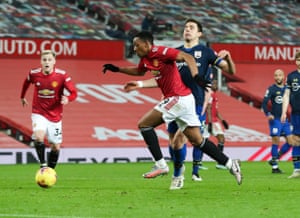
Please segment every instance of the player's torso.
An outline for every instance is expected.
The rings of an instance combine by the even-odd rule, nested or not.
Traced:
[[[272,112],[271,112],[274,117],[275,115],[275,118],[280,118],[282,111],[282,100],[285,88],[286,87],[280,87],[274,84],[269,89],[271,102],[272,104]]]
[[[211,73],[210,66],[213,65],[213,64],[217,57],[213,52],[212,50],[203,45],[198,44],[200,45],[195,46],[192,48],[185,48],[182,46],[178,48],[178,49],[188,53],[193,56],[196,62],[198,69],[199,74],[208,80],[211,80]],[[199,86],[195,81],[193,78],[187,65],[185,62],[177,62],[177,66],[180,72],[183,82],[191,89],[196,101],[197,106],[198,105],[203,105],[204,101],[204,89]]]
[[[300,77],[300,73],[297,71],[293,71],[295,72],[290,73],[287,78],[287,84],[290,89],[290,102],[292,106],[292,112],[295,113],[300,114]]]
[[[178,70],[175,61],[176,55],[172,54],[168,54],[168,50],[166,53],[163,48],[159,47],[159,49],[151,52],[148,56],[140,60],[142,61],[143,67],[147,69],[153,75],[162,91],[165,97],[168,97],[176,95],[186,95],[191,92],[185,85],[182,81]]]

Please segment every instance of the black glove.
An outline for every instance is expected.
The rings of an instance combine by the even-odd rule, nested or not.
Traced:
[[[229,124],[225,121],[227,120],[222,120],[222,123],[225,129],[228,129],[229,128]]]
[[[196,82],[197,82],[200,87],[201,87],[206,91],[208,91],[208,88],[212,87],[211,86],[211,82],[208,80],[207,80],[203,77],[198,74],[194,77],[194,78]]]
[[[211,135],[212,131],[212,123],[208,123],[207,129],[208,127],[208,131]]]
[[[118,69],[120,68],[112,64],[105,64],[104,63],[102,72],[105,74],[107,70],[109,70],[113,72],[119,72],[120,69]]]

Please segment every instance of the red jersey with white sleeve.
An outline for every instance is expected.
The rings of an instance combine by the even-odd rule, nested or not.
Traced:
[[[180,74],[176,65],[176,57],[180,51],[176,49],[163,46],[155,46],[153,45],[149,53],[146,57],[141,58],[138,66],[138,70],[143,72],[150,71],[155,78],[159,87],[162,91],[165,99],[172,96],[185,96],[191,93],[190,89],[182,82]]]
[[[69,75],[65,71],[60,69],[54,68],[53,72],[47,75],[43,73],[41,67],[36,69],[32,69],[29,73],[23,84],[21,95],[21,98],[24,98],[28,89],[30,84],[34,84],[35,88],[34,89],[32,105],[32,113],[40,114],[49,120],[53,122],[59,122],[62,118],[63,106],[61,103],[62,96],[65,95],[67,96],[69,101],[75,100],[77,96],[77,91]],[[64,94],[65,88],[69,93],[68,95]]]
[[[218,122],[217,112],[218,110],[218,102],[217,93],[215,92],[211,92],[211,95],[209,99],[208,104],[211,104],[211,122]]]

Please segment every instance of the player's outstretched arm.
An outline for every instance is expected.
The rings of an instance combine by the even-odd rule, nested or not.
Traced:
[[[135,90],[139,88],[153,88],[158,87],[158,85],[155,79],[153,78],[150,79],[141,81],[131,81],[126,83],[124,87],[124,89],[127,93],[128,92]]]
[[[138,76],[142,76],[146,73],[144,72],[140,72],[137,67],[121,67],[111,64],[105,64],[103,65],[103,69],[102,71],[104,75],[107,71],[110,71],[116,73],[123,73],[129,75]]]

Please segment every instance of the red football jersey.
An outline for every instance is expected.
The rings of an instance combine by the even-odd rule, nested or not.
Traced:
[[[208,103],[211,104],[211,121],[213,122],[217,122],[218,120],[217,114],[218,108],[218,101],[217,92],[212,92]]]
[[[62,95],[67,95],[63,93],[65,88],[69,92],[68,97],[69,101],[73,101],[77,96],[77,91],[72,81],[70,76],[63,70],[55,68],[51,74],[47,75],[43,74],[41,68],[37,68],[30,71],[28,75],[23,84],[21,95],[21,98],[24,98],[27,91],[31,83],[35,85],[32,104],[32,113],[40,114],[45,117],[49,120],[55,122],[59,122],[62,118],[63,106],[61,102]]]
[[[138,66],[139,71],[150,71],[155,78],[165,98],[173,96],[185,96],[191,93],[190,89],[182,82],[180,74],[176,65],[176,58],[180,50],[163,46],[152,46],[151,50],[147,56],[142,58],[141,59]]]

